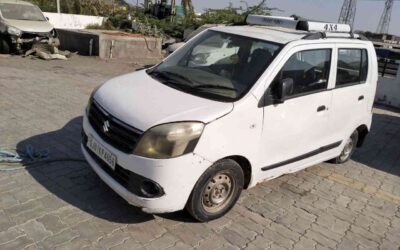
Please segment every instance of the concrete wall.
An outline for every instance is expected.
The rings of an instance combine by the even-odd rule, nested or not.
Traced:
[[[399,70],[396,78],[391,78],[381,77],[379,78],[377,92],[375,100],[378,103],[400,108],[400,70]],[[399,63],[400,61],[396,61]]]
[[[57,29],[84,29],[89,25],[101,25],[104,21],[104,17],[93,16],[81,15],[77,15],[57,13],[51,13],[45,12],[44,14],[48,19],[49,17],[49,22]]]
[[[161,51],[162,47],[162,43],[161,39],[155,38],[133,37],[129,37],[106,35],[101,35],[100,40],[99,57],[105,59],[124,59],[130,61],[139,61],[149,63],[155,60],[159,60],[162,56]]]
[[[57,30],[59,36],[60,42],[60,50],[67,50],[73,52],[77,52],[81,55],[88,56],[99,56],[99,36],[90,32],[83,30],[64,30],[60,29],[62,30]]]
[[[98,56],[103,59],[120,59],[139,64],[151,64],[159,61],[162,57],[161,51],[162,47],[162,40],[159,38],[143,37],[139,35],[121,32],[94,30],[58,30],[61,45],[60,50],[68,50],[72,52],[77,52],[81,55],[91,56]]]

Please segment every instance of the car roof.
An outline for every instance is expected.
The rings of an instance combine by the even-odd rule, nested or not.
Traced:
[[[310,32],[304,31],[295,30],[283,28],[252,25],[243,25],[239,26],[219,26],[210,29],[213,30],[232,34],[245,36],[258,39],[270,41],[275,43],[284,44],[288,43],[292,41],[299,40],[310,34]]]
[[[0,0],[0,4],[5,4],[3,3],[10,4],[25,5],[31,6],[35,6],[35,5],[29,2],[16,0]]]
[[[345,33],[337,33],[315,32],[291,29],[282,27],[265,26],[257,25],[240,25],[236,26],[220,26],[209,29],[212,30],[258,39],[280,44],[286,44],[295,41],[307,40],[312,43],[327,42],[344,43],[371,44],[370,40],[365,40],[360,38],[356,39],[350,39],[353,34]],[[316,35],[315,38],[311,36]],[[319,39],[324,38],[326,39]]]

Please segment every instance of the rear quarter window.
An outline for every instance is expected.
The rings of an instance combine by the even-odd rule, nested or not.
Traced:
[[[368,53],[366,49],[338,49],[338,60],[337,71],[336,86],[338,87],[357,84],[361,84],[366,82],[368,75]]]

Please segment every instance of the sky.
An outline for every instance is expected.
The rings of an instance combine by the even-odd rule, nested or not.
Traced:
[[[324,21],[337,22],[340,13],[343,0],[267,0],[267,6],[272,7],[280,8],[283,12],[276,11],[272,14],[287,16],[294,14],[311,19]],[[355,30],[371,31],[375,32],[379,23],[380,18],[384,8],[385,1],[373,0],[358,0],[357,13],[355,21]],[[203,9],[210,8],[222,8],[227,6],[231,1],[234,6],[246,6],[239,0],[192,0],[195,8],[196,12],[202,12]],[[390,33],[400,35],[400,1],[395,1],[390,28]],[[258,0],[247,0],[249,5],[254,5],[260,2]]]

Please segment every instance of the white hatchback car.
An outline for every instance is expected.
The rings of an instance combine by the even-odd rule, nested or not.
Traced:
[[[159,64],[147,70],[143,70],[118,77],[103,84],[93,92],[84,116],[82,149],[88,162],[103,181],[130,203],[149,213],[160,213],[177,211],[186,208],[193,217],[200,221],[208,221],[222,216],[234,206],[242,191],[264,181],[329,160],[335,163],[343,163],[349,159],[357,146],[361,146],[370,128],[372,119],[372,109],[378,76],[378,69],[375,51],[372,43],[352,33],[348,25],[318,23],[278,17],[248,16],[247,25],[211,28],[199,34]]]

